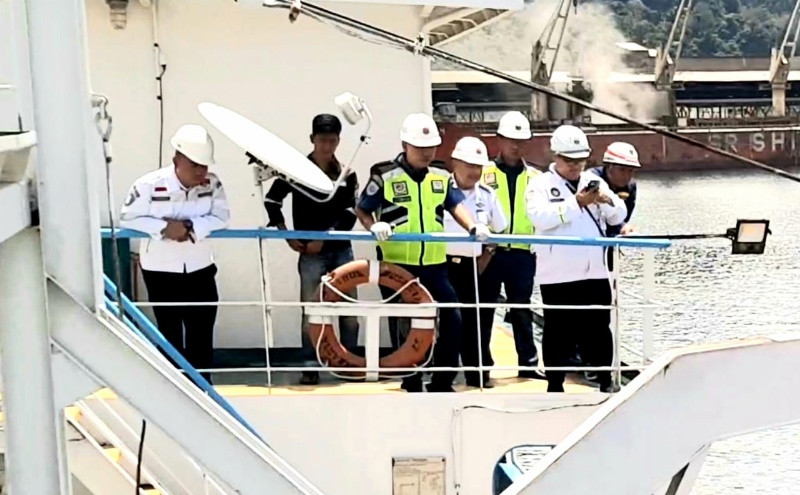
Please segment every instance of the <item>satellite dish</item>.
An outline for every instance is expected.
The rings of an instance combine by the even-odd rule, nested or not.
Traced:
[[[198,110],[212,125],[233,142],[261,162],[263,166],[270,170],[271,175],[278,175],[292,182],[298,183],[323,194],[328,194],[334,192],[334,185],[321,169],[314,164],[303,154],[280,138],[254,122],[227,108],[208,102],[198,104]]]

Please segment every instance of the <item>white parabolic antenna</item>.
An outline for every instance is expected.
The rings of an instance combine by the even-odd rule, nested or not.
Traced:
[[[303,154],[280,138],[256,123],[231,110],[210,102],[203,102],[198,105],[198,110],[212,125],[233,142],[247,152],[251,154],[277,173],[292,181],[302,184],[318,192],[326,194],[333,192],[333,183],[322,171]]]

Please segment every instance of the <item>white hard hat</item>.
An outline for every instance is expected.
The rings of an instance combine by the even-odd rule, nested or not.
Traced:
[[[591,151],[586,134],[580,129],[571,125],[562,125],[553,132],[551,139],[551,151],[556,154],[572,159],[585,159],[590,156]]]
[[[604,153],[603,158],[603,163],[623,166],[635,168],[640,168],[641,166],[638,157],[638,153],[634,146],[628,143],[622,142],[615,142],[610,144]]]
[[[214,145],[211,137],[203,126],[192,124],[188,124],[180,127],[170,140],[172,147],[195,163],[205,166],[209,166],[214,165]]]
[[[422,148],[439,146],[442,142],[437,126],[432,117],[426,114],[420,113],[408,115],[403,122],[400,135],[401,141],[413,146]]]
[[[519,111],[510,111],[503,115],[499,122],[497,133],[499,135],[509,139],[526,140],[531,139],[532,135],[530,127],[530,123],[526,117]]]
[[[483,166],[489,166],[491,163],[488,157],[487,149],[485,145],[479,138],[473,137],[462,137],[457,143],[451,155],[451,158],[465,162],[469,164]]]

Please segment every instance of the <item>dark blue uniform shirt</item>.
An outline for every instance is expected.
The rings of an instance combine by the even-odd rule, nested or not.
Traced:
[[[383,200],[383,182],[380,176],[373,175],[362,192],[358,201],[358,207],[363,211],[367,213],[372,213],[376,211],[381,207]],[[457,186],[451,176],[447,183],[447,188],[444,206],[446,210],[451,211],[459,204],[465,200],[464,194]],[[416,182],[420,184],[428,173],[428,169],[417,170],[411,167],[406,161],[404,152],[393,160]]]
[[[609,237],[614,237],[619,235],[623,226],[630,221],[635,207],[637,194],[637,185],[635,181],[631,181],[627,186],[620,188],[612,185],[607,176],[606,167],[594,167],[589,171],[600,177],[608,184],[610,189],[616,194],[624,193],[628,196],[623,199],[627,208],[627,214],[623,223],[616,226],[608,226],[606,234]]]

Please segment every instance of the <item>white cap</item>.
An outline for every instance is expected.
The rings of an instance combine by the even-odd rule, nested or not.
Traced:
[[[400,135],[401,141],[413,146],[422,148],[439,146],[442,142],[437,126],[432,117],[426,114],[420,113],[408,115],[403,122]]]
[[[641,166],[638,157],[638,153],[634,146],[628,143],[622,142],[615,142],[610,144],[604,153],[603,158],[603,163],[623,166],[635,168],[640,168]]]
[[[489,166],[491,163],[488,157],[487,149],[485,145],[479,138],[473,137],[462,137],[457,143],[451,155],[451,158],[465,162],[469,164],[483,166]]]
[[[205,166],[209,166],[214,165],[214,145],[211,137],[205,128],[199,125],[191,124],[181,126],[170,140],[172,147],[195,163]]]
[[[499,122],[497,134],[509,139],[524,140],[531,139],[532,135],[530,127],[530,123],[526,117],[519,111],[510,111],[503,115]]]
[[[585,159],[589,157],[591,153],[591,149],[588,142],[588,138],[582,130],[572,125],[562,125],[555,129],[551,138],[551,151],[557,155],[573,159]]]

